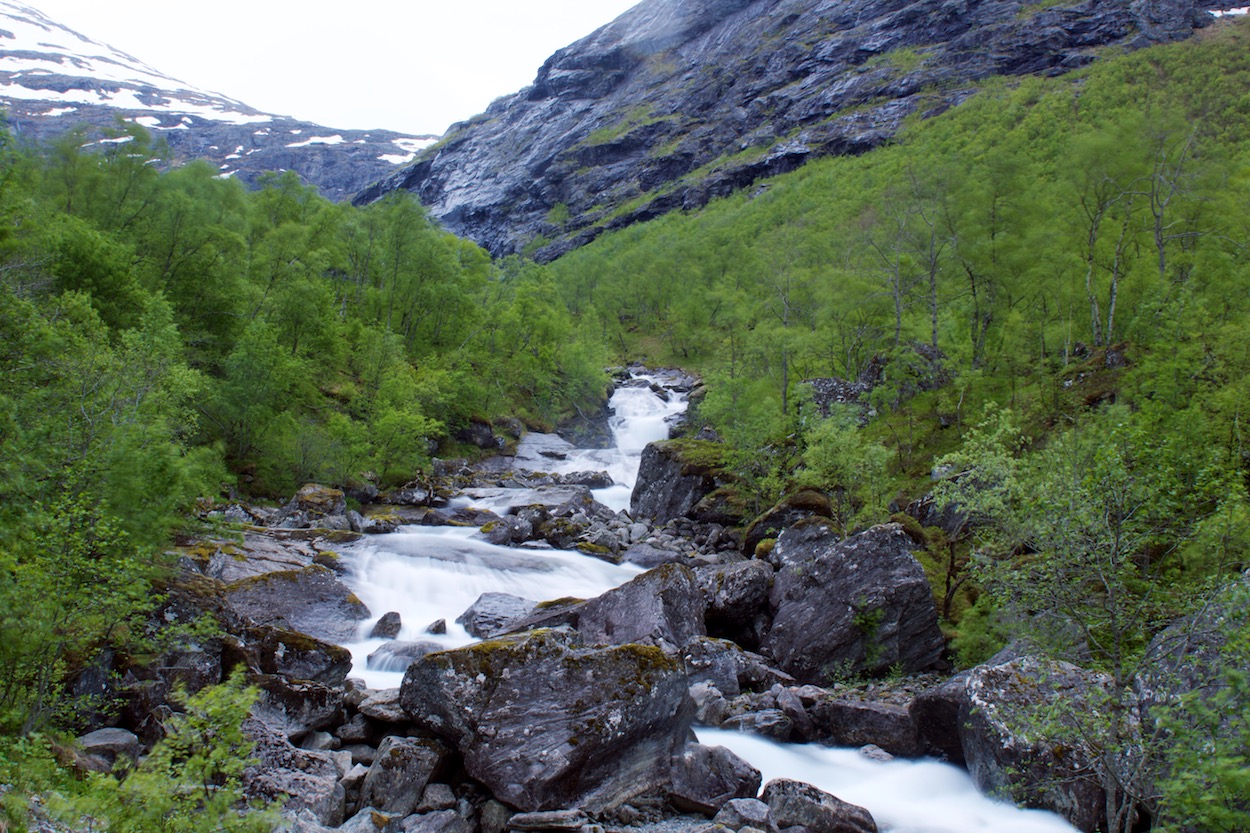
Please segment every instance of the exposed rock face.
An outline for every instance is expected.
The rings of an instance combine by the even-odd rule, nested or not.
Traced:
[[[668,564],[652,570],[586,603],[578,614],[577,629],[588,644],[621,645],[631,643],[655,645],[671,655],[693,639],[706,634],[704,623],[704,601],[691,569],[682,565]]]
[[[652,519],[656,525],[687,515],[704,497],[712,492],[720,485],[717,480],[717,467],[704,461],[703,457],[716,456],[713,444],[700,441],[675,440],[648,444],[642,454],[638,476],[631,498],[630,514],[634,517]]]
[[[1098,46],[1118,45],[1130,48],[1183,38],[1213,19],[1203,10],[1220,6],[1207,0],[1088,0],[1047,7],[1021,0],[645,0],[613,22],[549,57],[530,87],[494,102],[484,114],[452,127],[440,143],[422,153],[414,164],[361,193],[357,202],[371,202],[398,188],[415,192],[451,232],[473,239],[497,255],[517,252],[539,237],[547,243],[529,248],[540,259],[550,260],[602,233],[678,209],[695,208],[763,177],[786,172],[822,155],[862,153],[892,138],[908,115],[938,113],[966,98],[983,78],[1001,74],[1057,74],[1093,62]]]
[[[1060,814],[1081,831],[1094,831],[1104,818],[1106,794],[1091,766],[1096,753],[1083,741],[1070,716],[1047,717],[1044,712],[1056,700],[1071,704],[1071,714],[1096,713],[1106,701],[1099,689],[1110,684],[1107,677],[1060,661],[1047,661],[1027,656],[1004,663],[981,665],[971,671],[966,681],[967,697],[960,709],[959,722],[964,757],[971,777],[983,793],[1011,798],[1022,805],[1046,809]],[[1063,742],[1042,739],[1040,723],[1058,720],[1069,729]]]
[[[804,682],[827,685],[849,674],[879,675],[896,666],[910,672],[938,668],[944,646],[931,590],[923,569],[911,553],[912,541],[897,523],[878,526],[843,541],[822,521],[807,521],[784,532],[771,554],[780,565],[770,597],[776,613],[760,651],[774,659],[779,667]]]
[[[445,738],[460,751],[466,771],[501,800],[523,811],[553,810],[576,806],[593,810],[612,805],[664,783],[669,777],[669,761],[685,742],[694,711],[680,664],[655,647],[632,645],[594,649],[582,647],[574,634],[547,630],[430,655],[408,668],[400,693],[402,705],[417,724]]]
[[[315,564],[298,571],[275,572],[234,583],[226,589],[226,600],[233,610],[260,624],[281,625],[327,642],[342,643],[353,639],[358,621],[370,618],[369,610],[329,569]]]

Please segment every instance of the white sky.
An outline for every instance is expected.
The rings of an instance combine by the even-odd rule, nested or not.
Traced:
[[[109,45],[185,83],[230,97],[261,110],[343,129],[389,129],[408,133],[440,135],[453,123],[482,112],[491,101],[528,85],[547,56],[616,18],[639,0],[272,0],[247,0],[237,5],[194,0],[19,0],[83,35]]]

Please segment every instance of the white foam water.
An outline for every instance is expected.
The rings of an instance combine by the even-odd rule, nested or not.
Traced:
[[[696,733],[701,744],[726,747],[761,771],[764,783],[780,777],[806,782],[847,802],[864,807],[871,812],[882,833],[1073,833],[1074,828],[1054,813],[1021,809],[1011,804],[995,801],[979,793],[965,770],[929,759],[882,762],[863,757],[857,750],[832,748],[811,744],[778,744],[753,735],[701,727]]]

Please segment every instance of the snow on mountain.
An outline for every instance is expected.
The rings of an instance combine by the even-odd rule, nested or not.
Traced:
[[[201,157],[218,166],[222,176],[236,176],[250,183],[266,171],[294,170],[332,199],[344,199],[411,160],[418,151],[438,140],[433,136],[414,136],[387,131],[336,130],[257,110],[224,95],[204,90],[166,75],[130,55],[65,27],[27,4],[0,0],[0,102],[10,127],[19,137],[45,142],[81,124],[96,132],[116,125],[117,117],[139,124],[168,141],[177,163]]]

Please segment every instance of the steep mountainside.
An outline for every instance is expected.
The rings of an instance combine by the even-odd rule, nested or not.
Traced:
[[[218,166],[223,176],[232,175],[250,183],[264,171],[293,170],[331,199],[345,199],[407,161],[436,138],[381,131],[338,130],[258,111],[232,99],[186,85],[109,46],[93,41],[49,19],[34,8],[15,2],[0,2],[0,106],[6,111],[10,128],[21,138],[46,142],[81,124],[95,130],[117,127],[117,118],[137,122],[167,141],[177,162],[203,158]]]
[[[364,204],[398,188],[413,191],[455,233],[472,238],[496,254],[523,251],[548,261],[602,233],[676,209],[690,208],[821,155],[860,153],[889,140],[909,115],[938,113],[962,100],[987,76],[1035,73],[1058,74],[1093,61],[1103,49],[1126,49],[1186,38],[1228,5],[1200,0],[1088,0],[1082,3],[975,0],[645,0],[618,19],[549,58],[530,87],[493,103],[483,115],[454,126],[440,143],[356,198]]]

